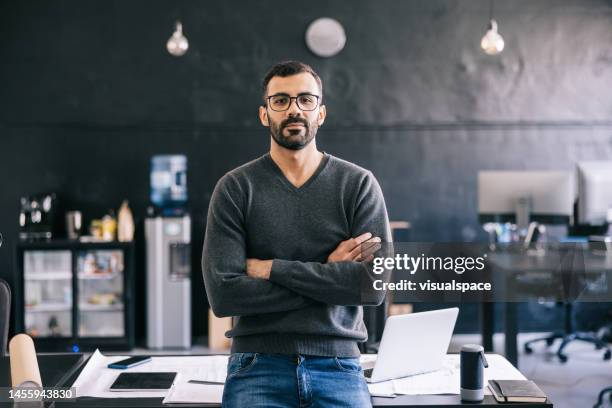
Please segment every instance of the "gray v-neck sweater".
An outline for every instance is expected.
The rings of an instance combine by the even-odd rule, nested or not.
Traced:
[[[217,183],[210,202],[203,253],[202,264],[206,292],[213,311],[218,316],[236,316],[235,327],[225,335],[233,338],[232,351],[349,357],[359,355],[357,343],[367,340],[361,305],[379,305],[384,299],[384,292],[373,290],[372,281],[381,277],[373,274],[369,265],[358,262],[327,263],[327,258],[343,240],[369,232],[387,242],[392,242],[383,194],[372,173],[356,165],[327,154],[314,174],[305,184],[297,188],[288,181],[269,155],[265,155],[227,173]],[[246,258],[273,260],[270,280],[250,278],[246,273]]]

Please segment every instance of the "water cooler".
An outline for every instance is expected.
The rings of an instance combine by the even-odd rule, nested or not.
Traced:
[[[153,156],[151,163],[151,201],[153,205],[150,215],[145,222],[147,282],[146,286],[147,310],[147,347],[154,349],[187,349],[191,347],[191,233],[191,220],[185,209],[187,198],[186,173],[187,159],[181,155]]]

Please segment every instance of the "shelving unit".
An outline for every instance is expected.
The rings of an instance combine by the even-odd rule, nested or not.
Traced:
[[[38,351],[84,351],[99,348],[105,350],[127,350],[133,348],[134,340],[133,243],[107,242],[48,241],[44,242],[23,242],[18,244],[16,252],[18,269],[16,297],[16,328],[18,332],[26,332],[33,337]]]
[[[40,312],[44,313],[45,312],[70,311],[72,309],[72,305],[68,303],[61,303],[46,302],[40,304],[28,306],[27,304],[25,310],[30,313]]]
[[[72,280],[72,272],[49,272],[47,273],[31,273],[24,279],[29,280]]]

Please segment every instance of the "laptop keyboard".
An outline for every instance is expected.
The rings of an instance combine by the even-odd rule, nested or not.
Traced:
[[[371,378],[373,370],[373,368],[369,368],[364,370],[363,369],[364,376],[367,378]]]

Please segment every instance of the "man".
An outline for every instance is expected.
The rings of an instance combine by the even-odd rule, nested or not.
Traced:
[[[360,366],[358,343],[367,339],[361,305],[378,305],[384,300],[385,292],[373,290],[372,281],[381,277],[371,274],[371,260],[381,241],[390,242],[390,230],[383,195],[375,177],[366,170],[316,149],[316,135],[326,116],[326,109],[322,102],[322,82],[310,66],[295,61],[288,61],[273,66],[263,80],[264,105],[258,109],[261,123],[270,129],[271,145],[269,153],[225,174],[216,185],[209,208],[202,264],[207,295],[216,316],[236,316],[235,327],[225,335],[234,338],[223,397],[223,407],[371,406],[370,398]]]

